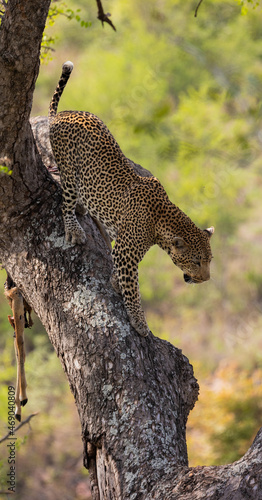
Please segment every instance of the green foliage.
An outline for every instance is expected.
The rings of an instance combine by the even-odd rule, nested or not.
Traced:
[[[12,175],[12,170],[10,170],[7,166],[1,165],[0,166],[0,174]]]
[[[241,369],[235,363],[220,365],[212,377],[200,372],[200,385],[201,389],[199,401],[189,418],[190,437],[189,442],[189,454],[192,465],[206,465],[206,456],[209,455],[209,464],[216,465],[230,463],[241,458],[250,446],[261,424],[262,412],[262,388],[261,384],[262,370],[258,369],[250,371]]]
[[[52,57],[51,55],[54,51],[54,47],[57,42],[57,38],[53,36],[47,34],[49,28],[53,27],[59,16],[63,16],[69,21],[73,20],[77,22],[80,27],[85,28],[90,27],[92,23],[85,20],[80,15],[82,9],[76,8],[68,8],[67,3],[60,0],[53,0],[50,7],[45,30],[43,36],[41,48],[41,58],[42,62],[48,62]]]
[[[256,0],[236,0],[241,6],[241,13],[242,15],[246,15],[248,12],[249,8],[250,8],[254,9],[260,5],[260,2]]]
[[[212,263],[212,279],[203,285],[187,286],[167,255],[157,247],[151,249],[141,263],[139,271],[142,297],[152,331],[178,345],[193,362],[201,389],[200,399],[191,417],[188,432],[189,452],[192,465],[228,462],[237,458],[246,451],[261,422],[261,340],[262,314],[261,242],[262,238],[261,195],[262,182],[261,139],[262,27],[261,8],[253,9],[257,2],[241,2],[243,17],[237,2],[205,0],[195,20],[196,0],[155,0],[139,1],[115,0],[109,3],[117,33],[96,21],[95,1],[91,7],[85,0],[67,0],[66,4],[53,1],[43,43],[55,48],[52,64],[42,66],[35,95],[33,114],[47,114],[48,105],[64,60],[72,59],[76,66],[59,105],[61,109],[89,110],[102,118],[114,135],[126,155],[150,170],[160,179],[171,199],[201,227],[215,226],[215,233],[211,240],[214,259]],[[68,458],[62,446],[57,444],[58,437],[70,439],[70,446],[77,452],[71,441],[72,429],[80,433],[73,407],[73,403],[62,372],[46,336],[38,323],[32,330],[26,332],[29,401],[23,412],[42,411],[31,424],[32,432],[26,431],[28,441],[19,452],[34,470],[39,459],[33,452],[40,445],[58,456],[57,470],[61,476]],[[1,357],[0,380],[0,421],[5,425],[6,384],[15,381],[15,365],[12,334],[6,317],[9,313],[7,303],[0,300]],[[39,467],[47,471],[47,482],[52,479],[52,460],[46,451]],[[34,487],[36,491],[40,472],[35,473]],[[238,366],[231,364],[237,358]],[[81,25],[91,28],[80,30]],[[227,363],[223,369],[221,360]]]

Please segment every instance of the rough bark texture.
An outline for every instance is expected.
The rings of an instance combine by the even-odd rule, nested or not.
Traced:
[[[152,336],[143,339],[130,326],[121,297],[116,294],[109,283],[112,266],[111,255],[97,228],[89,217],[79,218],[88,236],[87,245],[75,246],[65,243],[61,212],[61,190],[43,165],[35,147],[29,121],[34,86],[38,71],[39,47],[49,4],[48,0],[9,0],[0,33],[0,82],[1,86],[0,131],[1,161],[12,168],[12,175],[0,174],[0,260],[43,323],[65,371],[78,408],[84,447],[84,464],[89,467],[94,499],[198,499],[202,498],[223,499],[261,498],[262,452],[262,437],[260,432],[252,447],[240,461],[228,466],[188,469],[185,430],[187,417],[197,398],[198,386],[189,363],[179,350],[168,343]]]

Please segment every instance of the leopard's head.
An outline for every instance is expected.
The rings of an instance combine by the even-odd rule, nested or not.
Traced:
[[[199,229],[188,216],[181,211],[178,207],[168,202],[167,209],[162,211],[158,219],[156,226],[156,243],[169,254],[173,262],[183,271],[185,283],[200,283],[209,280],[210,276],[210,266],[212,255],[210,243],[210,239],[214,231],[213,227],[203,230]]]
[[[172,260],[184,273],[184,279],[186,283],[200,283],[209,280],[210,276],[210,265],[212,257],[210,242],[210,238],[214,232],[214,228],[210,226],[210,228],[203,230],[198,229],[191,234],[190,237],[186,237],[175,236],[169,247],[168,252]]]

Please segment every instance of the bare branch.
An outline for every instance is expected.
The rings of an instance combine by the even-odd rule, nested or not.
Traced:
[[[197,17],[198,11],[201,4],[203,0],[200,0],[195,10],[194,18],[195,17]]]
[[[97,5],[98,9],[98,15],[97,17],[102,23],[103,26],[104,22],[107,22],[116,32],[116,29],[112,22],[109,18],[111,14],[109,13],[105,14],[103,8],[101,0],[96,0]]]
[[[4,437],[0,439],[0,444],[4,442],[5,440],[9,439],[9,437],[14,435],[18,430],[26,424],[30,422],[31,418],[32,418],[38,414],[40,412],[35,412],[30,415],[23,421],[12,431],[8,432]]]

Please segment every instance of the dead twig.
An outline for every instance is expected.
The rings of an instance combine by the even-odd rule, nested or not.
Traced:
[[[104,22],[108,23],[114,30],[115,32],[116,30],[116,29],[112,22],[109,18],[111,14],[109,13],[105,14],[103,8],[101,0],[96,0],[97,5],[98,9],[98,15],[97,17],[102,23],[103,26]]]
[[[197,17],[198,11],[199,8],[203,0],[200,0],[195,10],[194,18],[195,17]]]
[[[13,430],[8,432],[4,437],[0,439],[0,444],[11,437],[23,426],[28,423],[31,419],[32,418],[38,414],[40,412],[36,412],[30,415],[23,421]]]

